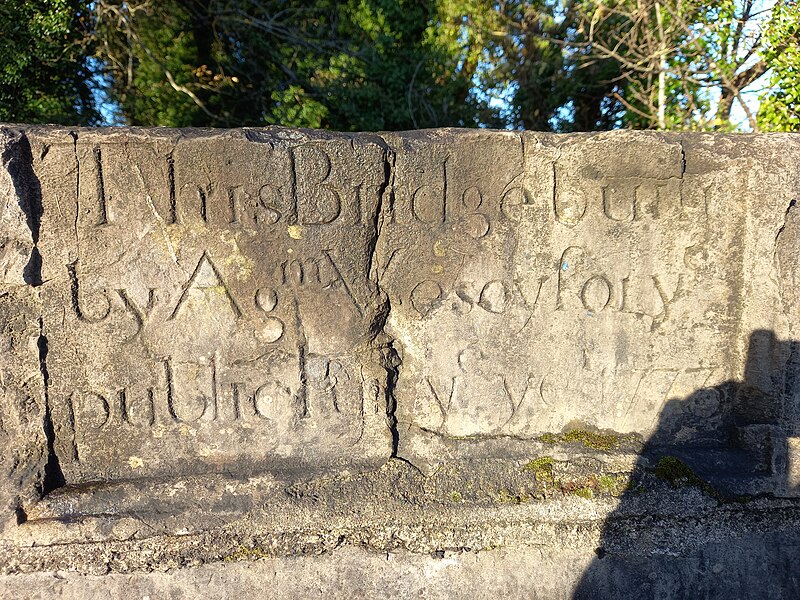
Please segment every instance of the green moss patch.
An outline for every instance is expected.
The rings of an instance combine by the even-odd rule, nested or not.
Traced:
[[[688,465],[678,458],[673,456],[664,456],[659,461],[655,469],[655,475],[666,481],[675,488],[692,487],[697,487],[710,496],[717,498],[720,496],[716,489],[697,475]]]
[[[531,460],[523,466],[523,470],[533,473],[537,481],[552,484],[554,481],[553,469],[554,461],[552,457],[548,456],[542,456]]]
[[[237,550],[226,556],[223,561],[257,560],[256,559],[268,558],[272,556],[267,550],[259,547],[249,548],[241,545]]]
[[[494,496],[495,502],[506,504],[520,504],[531,501],[532,497],[528,493],[522,492],[518,494],[515,494],[506,489],[501,489]]]
[[[594,492],[591,488],[587,487],[580,487],[572,491],[573,495],[587,499],[594,499]]]
[[[588,448],[604,451],[608,451],[617,449],[625,439],[625,436],[611,433],[602,433],[584,429],[574,429],[561,434],[554,434],[550,433],[544,434],[537,439],[541,442],[547,444],[572,443],[579,443]]]

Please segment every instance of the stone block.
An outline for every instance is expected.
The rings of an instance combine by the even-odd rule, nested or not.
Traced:
[[[370,275],[381,196],[387,183],[387,151],[381,139],[281,131],[200,132],[68,131],[55,129],[29,134],[36,158],[34,167],[42,186],[42,230],[38,245],[43,263],[44,334],[48,343],[49,394],[55,436],[52,444],[66,482],[217,473],[245,475],[261,472],[377,467],[389,457],[392,446],[386,415],[387,376],[379,334],[386,311],[385,300]]]

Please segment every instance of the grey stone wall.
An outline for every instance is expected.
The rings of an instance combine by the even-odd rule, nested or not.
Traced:
[[[352,135],[276,128],[236,130],[89,130],[6,126],[0,129],[0,439],[0,550],[5,572],[75,569],[81,572],[138,571],[187,564],[329,552],[344,545],[419,553],[507,548],[560,547],[565,536],[576,552],[611,552],[615,560],[594,565],[544,598],[598,591],[591,574],[635,582],[627,557],[676,552],[689,561],[720,551],[735,564],[747,549],[707,544],[753,526],[762,544],[794,534],[800,473],[800,250],[800,140],[790,135],[675,135],[635,132],[576,135],[454,130]],[[703,523],[690,548],[680,533],[630,545],[631,515],[643,512],[672,525],[691,514]],[[764,496],[758,508],[736,506],[737,526],[724,525],[733,498]],[[691,470],[677,483],[657,467],[665,455]]]

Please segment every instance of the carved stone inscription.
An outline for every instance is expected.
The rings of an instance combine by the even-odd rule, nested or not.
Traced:
[[[48,358],[49,392],[59,464],[67,482],[99,478],[167,475],[177,472],[245,472],[258,469],[380,464],[391,452],[391,440],[386,422],[387,373],[374,332],[380,331],[385,308],[374,282],[369,279],[380,198],[386,183],[386,151],[382,143],[366,138],[259,132],[185,138],[173,133],[136,141],[133,134],[51,134],[36,140],[36,169],[45,185],[41,251],[44,265],[45,331],[51,350]]]
[[[402,134],[390,139],[397,152],[392,199],[381,238],[379,284],[390,296],[392,308],[388,329],[402,352],[402,374],[397,388],[399,422],[446,436],[529,436],[560,430],[574,420],[623,432],[652,430],[666,401],[727,380],[737,369],[738,278],[744,205],[729,203],[710,180],[690,189],[684,185],[682,145],[653,137],[568,137],[473,132],[458,134]],[[712,429],[721,416],[719,396],[693,407]]]
[[[787,364],[798,359],[793,344],[777,351],[763,339],[796,340],[796,151],[787,138],[661,135],[638,132],[564,136],[517,132],[437,131],[352,136],[276,129],[220,132],[26,130],[23,145],[5,150],[4,254],[0,255],[0,303],[25,296],[26,309],[4,309],[12,352],[33,351],[34,374],[4,396],[34,405],[50,451],[30,456],[31,473],[47,457],[49,483],[220,472],[242,474],[260,470],[376,467],[398,450],[438,461],[445,438],[532,438],[579,422],[599,428],[653,434],[676,400],[687,414],[673,436],[686,444],[716,443],[731,420],[761,423],[800,412]],[[741,383],[754,398],[790,397],[786,406],[730,396],[726,383]]]

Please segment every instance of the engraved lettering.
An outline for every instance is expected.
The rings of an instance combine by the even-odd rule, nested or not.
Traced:
[[[278,341],[283,337],[284,331],[284,323],[278,318],[270,316],[265,319],[264,325],[261,330],[261,338],[267,343],[274,343]]]
[[[327,153],[321,149],[310,146],[303,146],[294,150],[295,156],[295,163],[302,172],[298,179],[298,188],[297,209],[299,222],[304,225],[314,225],[329,224],[335,221],[341,213],[342,207],[342,200],[339,192],[328,181],[331,177],[333,169],[331,160]]]
[[[466,209],[473,212],[478,210],[482,203],[483,199],[481,191],[475,185],[464,190],[462,194],[462,203],[465,208]]]
[[[628,296],[628,287],[629,277],[624,277],[621,282],[621,287],[620,304],[618,310],[621,312],[627,312]]]
[[[270,184],[265,184],[259,189],[258,196],[258,201],[256,204],[256,210],[253,217],[256,224],[273,225],[280,221],[282,215],[278,208],[280,205],[280,189]]]
[[[633,186],[631,190],[625,181],[614,184],[606,185],[601,187],[601,192],[604,214],[609,218],[616,221],[634,221],[637,217],[637,194],[638,186]]]
[[[150,288],[148,294],[148,300],[144,307],[139,306],[135,301],[131,299],[126,290],[122,289],[116,290],[125,308],[133,317],[136,324],[136,330],[132,335],[128,337],[126,341],[130,341],[140,336],[146,320],[154,306],[156,298],[155,289]]]
[[[441,194],[437,193],[437,187],[432,184],[424,184],[417,187],[410,193],[410,208],[412,216],[419,222],[429,224],[445,223],[447,218],[447,158],[441,164],[442,177]]]
[[[580,294],[581,301],[585,309],[594,312],[601,312],[610,303],[612,286],[610,282],[603,276],[599,275],[594,275],[586,281],[581,289]]]
[[[422,317],[426,316],[441,303],[443,295],[443,291],[441,287],[437,282],[430,280],[424,280],[416,285],[412,290],[410,294],[409,299],[413,307]]]
[[[556,296],[555,310],[562,310],[564,307],[563,294],[565,285],[576,273],[579,265],[582,261],[585,253],[581,247],[571,246],[564,250],[560,258],[558,265],[558,272]]]
[[[667,294],[666,288],[659,275],[653,275],[652,278],[654,285],[663,306],[661,313],[653,317],[653,328],[656,327],[669,317],[669,306],[679,297],[682,292],[683,275],[679,276],[671,296]]]
[[[488,219],[485,215],[478,213],[464,216],[464,222],[465,224],[464,228],[471,237],[478,239],[485,237],[489,233],[490,227],[490,223]]]
[[[66,405],[67,417],[70,433],[70,440],[72,459],[76,463],[80,462],[79,452],[76,435],[77,429],[77,424],[75,406],[75,397],[76,393],[71,393],[64,404]]]
[[[181,308],[189,299],[193,291],[198,291],[202,296],[204,291],[223,295],[227,300],[228,305],[236,318],[242,318],[242,312],[217,268],[212,261],[208,253],[204,251],[194,271],[185,285],[181,295],[168,320],[172,320],[176,318]]]
[[[124,423],[128,423],[129,419],[127,405],[126,392],[125,388],[118,391],[118,407],[120,416],[120,420]]]
[[[88,427],[95,429],[99,429],[105,426],[110,421],[111,413],[109,402],[105,397],[98,393],[91,391],[83,391],[74,393],[71,400],[76,424],[83,424]]]
[[[173,224],[177,222],[177,204],[175,182],[175,178],[174,159],[172,153],[167,154],[167,175],[169,207],[169,223]]]
[[[118,391],[118,408],[121,422],[125,424],[142,425],[146,425],[152,427],[155,423],[156,418],[155,407],[155,393],[153,388],[147,388],[146,393],[143,400],[132,400],[129,395],[128,388],[123,388]]]
[[[166,376],[168,408],[169,413],[173,421],[186,423],[193,422],[203,419],[212,421],[216,420],[218,407],[217,394],[217,375],[216,360],[212,359],[210,365],[204,365],[189,363],[174,364],[172,358],[168,358],[163,361]]]
[[[507,291],[502,281],[494,280],[485,284],[480,293],[479,306],[488,312],[495,313],[502,313],[506,310],[507,300]]]
[[[241,393],[240,391],[243,386],[241,383],[236,382],[232,382],[230,385],[232,401],[233,420],[239,420],[241,417]]]
[[[503,192],[500,202],[500,211],[507,219],[517,222],[522,218],[523,214],[522,208],[532,206],[525,191],[522,187],[512,182],[506,188]]]
[[[254,413],[261,418],[274,422],[283,426],[291,424],[299,418],[300,414],[295,398],[290,389],[275,381],[270,381],[257,388],[253,396]]]
[[[558,192],[554,197],[554,213],[557,221],[568,226],[575,226],[585,216],[587,209],[587,204],[584,194],[579,190],[572,187],[566,189],[562,186],[558,188]]]
[[[106,196],[102,160],[102,154],[99,146],[95,146],[93,150],[96,172],[96,191],[98,206],[98,220],[96,225],[100,226],[109,224],[109,216],[107,200]]]
[[[207,206],[207,199],[208,193],[211,189],[205,190],[199,186],[197,188],[197,196],[199,208],[200,216],[204,223],[208,223]]]
[[[258,308],[267,313],[272,312],[276,307],[278,303],[278,298],[277,291],[271,288],[261,288],[256,291],[255,299],[255,303]]]
[[[236,196],[244,193],[240,185],[235,187],[229,187],[227,191],[228,197],[229,219],[229,224],[239,223],[239,202]]]
[[[283,262],[279,265],[280,273],[280,280],[282,285],[292,285],[299,286],[311,283],[321,283],[319,261],[312,258],[306,259],[295,259]]]
[[[441,414],[441,421],[440,428],[444,428],[447,419],[449,415],[449,410],[455,394],[456,388],[456,380],[458,376],[454,376],[450,378],[449,389],[444,390],[444,393],[437,391],[432,381],[431,377],[425,377],[425,381],[434,400]],[[447,399],[446,403],[442,400],[445,396]]]
[[[351,300],[359,315],[363,317],[364,313],[361,307],[355,297],[350,286],[344,277],[341,271],[333,259],[330,251],[326,250],[322,253],[328,258],[329,263],[333,270],[338,280],[342,285],[346,293]]]
[[[79,260],[67,265],[71,286],[71,305],[79,321],[87,323],[97,323],[106,319],[109,315],[111,311],[111,303],[106,292],[101,292],[100,295],[105,305],[103,308],[98,308],[97,303],[94,302],[89,315],[82,305],[79,278]]]
[[[307,390],[307,368],[308,340],[305,334],[305,330],[301,316],[299,303],[295,297],[293,304],[294,324],[295,328],[298,333],[297,348],[297,354],[300,385],[296,397],[297,406],[299,407],[299,414],[301,418],[309,418],[309,412]]]
[[[268,343],[272,343],[276,342],[282,338],[284,330],[284,323],[279,318],[272,316],[267,316],[262,329],[262,337]],[[274,311],[278,304],[278,298],[277,291],[271,288],[262,288],[256,291],[255,302],[256,306],[265,313],[270,313]]]

